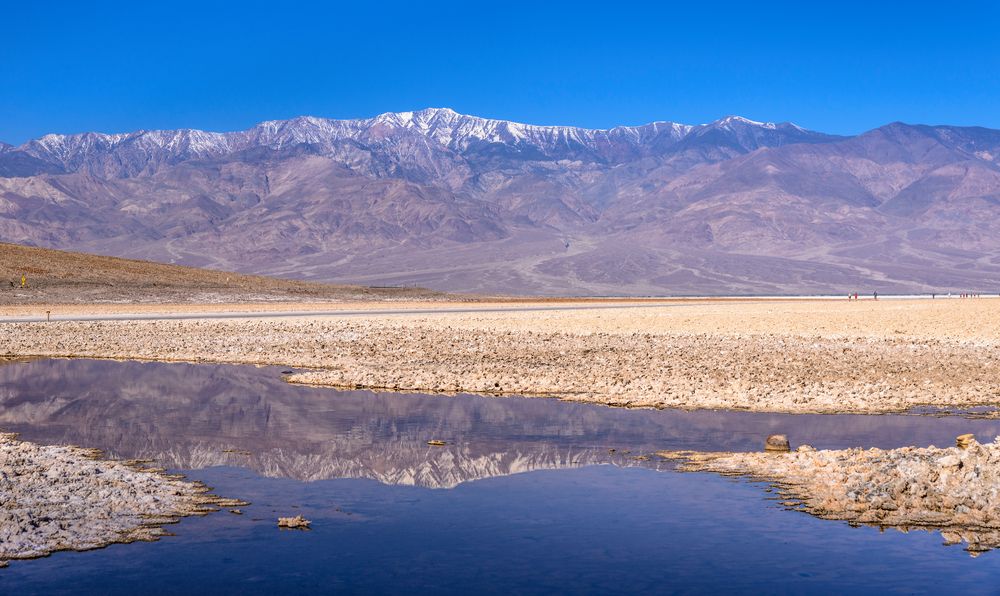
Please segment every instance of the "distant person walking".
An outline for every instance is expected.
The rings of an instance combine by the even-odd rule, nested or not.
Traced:
[[[876,300],[878,299],[878,295],[877,291],[874,291],[873,294],[873,299]]]

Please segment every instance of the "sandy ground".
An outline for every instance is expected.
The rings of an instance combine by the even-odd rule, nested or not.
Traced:
[[[5,566],[9,560],[41,557],[58,550],[86,550],[117,543],[154,540],[165,534],[162,525],[176,522],[179,518],[216,511],[218,506],[238,506],[244,503],[211,496],[204,485],[143,468],[132,462],[99,460],[99,452],[76,447],[39,445],[17,440],[14,434],[0,434],[0,566]]]
[[[981,444],[973,440],[966,448],[928,448],[817,450],[804,446],[791,453],[727,453],[661,452],[662,457],[681,460],[680,469],[686,471],[706,471],[729,475],[740,475],[775,483],[784,505],[822,518],[907,530],[916,529],[940,531],[947,544],[965,543],[968,551],[973,554],[1000,547],[1000,442]]]
[[[682,301],[657,307],[494,313],[447,313],[270,319],[76,322],[0,324],[0,355],[94,357],[270,364],[317,369],[290,377],[296,383],[413,391],[540,395],[629,407],[726,408],[781,412],[892,412],[920,405],[958,406],[1000,405],[1000,299],[846,301]]]

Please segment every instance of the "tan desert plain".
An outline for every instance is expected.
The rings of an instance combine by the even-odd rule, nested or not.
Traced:
[[[704,408],[793,413],[867,413],[979,409],[977,416],[998,416],[1000,397],[1000,300],[994,296],[898,298],[825,298],[541,299],[443,294],[414,288],[365,288],[283,280],[0,244],[0,358],[95,358],[281,365],[305,370],[287,377],[290,383],[383,390],[535,396],[634,408]],[[891,527],[939,530],[949,543],[963,543],[972,554],[1000,546],[1000,444],[991,437],[962,436],[953,447],[817,450],[805,445],[785,451],[780,437],[771,441],[778,449],[753,453],[660,452],[657,456],[678,461],[680,470],[704,470],[771,481],[786,498],[788,505],[824,518]],[[156,538],[147,516],[164,522],[237,503],[206,494],[205,488],[135,462],[104,461],[87,449],[33,445],[4,434],[0,438],[0,492],[5,508],[0,525],[0,561],[39,556],[60,548],[90,548],[111,542]],[[54,511],[47,518],[76,520],[53,530],[37,519]],[[68,492],[89,506],[64,511]],[[73,481],[53,483],[46,470],[57,469]]]

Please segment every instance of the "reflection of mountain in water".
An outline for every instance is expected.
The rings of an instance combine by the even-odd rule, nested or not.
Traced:
[[[548,445],[539,445],[536,451],[527,453],[507,452],[477,453],[471,449],[460,447],[435,448],[424,450],[411,447],[393,446],[352,452],[345,456],[341,445],[331,445],[320,452],[304,453],[278,448],[247,456],[219,453],[219,444],[192,444],[182,454],[175,450],[165,455],[171,466],[186,468],[200,468],[218,465],[245,465],[266,476],[285,476],[305,480],[316,480],[332,478],[370,478],[386,484],[414,485],[435,488],[450,488],[467,481],[536,470],[564,468],[608,462],[610,457],[595,450],[581,449],[560,450]]]
[[[697,412],[626,410],[540,399],[423,396],[330,390],[289,385],[281,380],[277,369],[234,366],[52,360],[0,365],[0,429],[22,432],[25,439],[46,443],[69,443],[102,448],[118,458],[151,458],[173,469],[195,469],[218,465],[245,466],[263,475],[312,480],[332,478],[370,478],[386,483],[448,488],[466,481],[539,469],[562,468],[601,463],[639,464],[628,455],[664,449],[739,450],[757,449],[767,433],[788,432],[794,442],[808,442],[821,447],[864,445],[885,447],[948,442],[959,432],[978,432],[988,438],[1000,432],[998,422],[895,416],[800,416],[703,411]],[[430,438],[448,441],[445,447],[428,447]]]
[[[448,488],[465,481],[539,469],[560,468],[607,462],[630,463],[634,460],[609,454],[602,439],[600,415],[550,417],[551,404],[527,400],[503,400],[379,394],[310,389],[283,383],[276,369],[229,366],[62,360],[11,364],[0,368],[0,426],[23,433],[26,439],[49,443],[71,443],[102,448],[115,457],[153,459],[171,468],[195,469],[218,465],[244,466],[264,475],[313,480],[332,478],[370,478],[386,483]],[[443,447],[427,446],[428,439],[445,439],[449,444]]]

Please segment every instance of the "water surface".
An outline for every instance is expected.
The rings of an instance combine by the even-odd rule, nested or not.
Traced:
[[[153,544],[118,545],[85,553],[58,553],[46,559],[16,562],[0,573],[0,592],[32,593],[220,591],[230,593],[336,591],[359,592],[699,592],[932,591],[939,586],[986,594],[1000,577],[1000,558],[993,552],[973,560],[958,547],[942,547],[939,535],[855,528],[783,509],[759,483],[671,471],[667,464],[635,457],[662,449],[757,450],[769,433],[786,432],[794,444],[808,443],[821,448],[950,444],[958,433],[973,432],[984,441],[1000,433],[1000,421],[951,417],[791,415],[704,411],[627,410],[541,399],[431,396],[330,390],[283,383],[278,368],[74,360],[44,360],[0,365],[0,428],[41,443],[70,443],[105,449],[113,457],[150,459],[212,485],[219,494],[251,500],[242,517],[224,512],[176,524],[173,536]],[[309,532],[278,531],[275,517],[300,513],[315,522]],[[428,447],[430,438],[448,441],[445,447]]]

